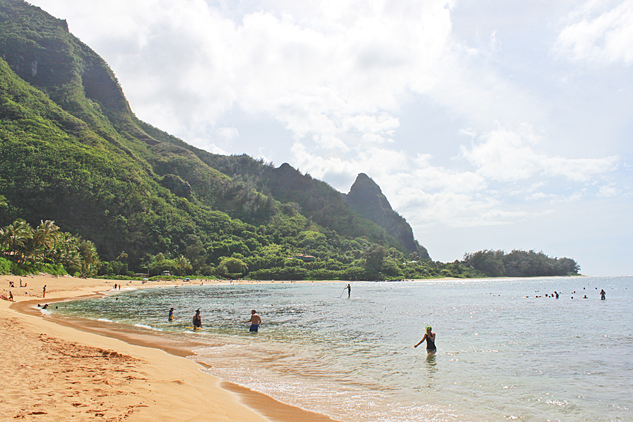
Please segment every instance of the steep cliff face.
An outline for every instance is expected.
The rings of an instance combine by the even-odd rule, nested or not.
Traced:
[[[175,257],[187,251],[192,237],[202,241],[214,266],[222,253],[259,256],[258,248],[276,242],[302,248],[304,235],[280,235],[283,223],[298,232],[321,231],[331,239],[321,252],[299,249],[306,253],[343,254],[353,249],[365,250],[368,241],[404,252],[416,245],[411,235],[394,237],[403,228],[392,225],[382,226],[353,210],[346,202],[343,195],[325,183],[284,164],[278,168],[247,156],[223,156],[206,152],[139,120],[133,113],[113,72],[101,57],[69,32],[65,22],[22,0],[0,0],[0,189],[8,205],[0,207],[0,227],[22,217],[32,224],[51,218],[63,229],[94,241],[103,260],[113,260],[125,250],[131,265],[140,264],[147,254],[163,253]],[[256,236],[268,236],[247,250],[245,241]],[[341,265],[349,265],[358,255],[350,252]],[[349,277],[364,277],[359,272]],[[401,239],[409,239],[406,248]]]
[[[430,259],[428,251],[415,240],[410,226],[403,217],[393,210],[386,196],[382,193],[381,189],[370,177],[363,173],[360,173],[345,198],[346,201],[353,210],[382,227],[392,236],[405,246],[411,252],[416,252],[423,259]]]
[[[85,98],[99,104],[99,111],[111,116],[118,113],[130,113],[131,110],[114,74],[105,61],[92,50],[69,32],[67,22],[53,17],[39,8],[17,0],[0,1],[0,26],[3,36],[0,37],[0,55],[17,75],[30,84],[47,93],[51,99],[73,114],[80,111],[94,113],[86,108]]]

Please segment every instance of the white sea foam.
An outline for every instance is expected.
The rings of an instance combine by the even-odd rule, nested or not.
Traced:
[[[135,327],[143,328],[146,329],[159,331],[163,331],[162,329],[150,326],[151,325],[141,324],[134,324]]]

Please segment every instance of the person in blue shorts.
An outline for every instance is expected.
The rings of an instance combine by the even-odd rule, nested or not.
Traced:
[[[425,341],[427,342],[427,354],[431,355],[435,354],[437,350],[435,344],[435,333],[432,333],[432,327],[427,325],[426,328],[426,332],[422,340],[413,347],[416,347],[416,349],[419,345]]]
[[[250,323],[251,325],[249,331],[252,332],[258,332],[259,325],[261,324],[261,318],[256,312],[256,310],[252,310],[251,313],[251,318],[248,320],[244,322],[246,323]]]

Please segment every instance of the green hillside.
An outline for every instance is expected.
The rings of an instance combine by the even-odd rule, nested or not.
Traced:
[[[389,205],[376,184],[367,195],[343,195],[325,183],[284,164],[278,168],[245,155],[227,156],[208,153],[139,120],[132,111],[112,70],[97,54],[70,33],[66,23],[21,0],[0,0],[0,273],[43,270],[55,273],[125,275],[149,271],[152,275],[167,270],[175,274],[272,279],[393,279],[450,276],[460,277],[483,276],[472,264],[432,262],[414,239],[409,224],[388,206],[376,207],[376,202]]]
[[[102,260],[114,261],[124,253],[128,270],[141,270],[157,259],[187,258],[193,271],[212,273],[228,258],[234,257],[247,264],[249,272],[286,268],[285,258],[299,253],[314,255],[321,261],[334,260],[324,267],[332,277],[351,265],[362,269],[363,251],[380,246],[394,254],[406,254],[406,248],[383,228],[353,211],[329,185],[298,172],[286,164],[276,168],[246,156],[220,156],[203,151],[138,120],[134,115],[111,69],[97,54],[70,33],[66,23],[21,0],[1,0],[0,8],[0,138],[2,149],[0,164],[0,194],[6,198],[6,206],[0,207],[0,225],[7,225],[21,217],[34,227],[42,220],[53,220],[62,229],[93,241]],[[278,262],[265,262],[261,259],[274,250]]]

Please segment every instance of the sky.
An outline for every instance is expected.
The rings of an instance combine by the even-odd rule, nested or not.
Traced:
[[[573,257],[586,275],[633,275],[633,160],[633,1],[585,0],[333,0],[311,1],[277,0],[29,0],[54,16],[68,21],[70,31],[102,56],[114,71],[137,117],[198,147],[218,154],[247,154],[278,166],[285,162],[346,194],[361,171],[377,182],[392,205],[412,226],[416,238],[436,261],[453,261],[478,250],[536,250],[553,257]]]

